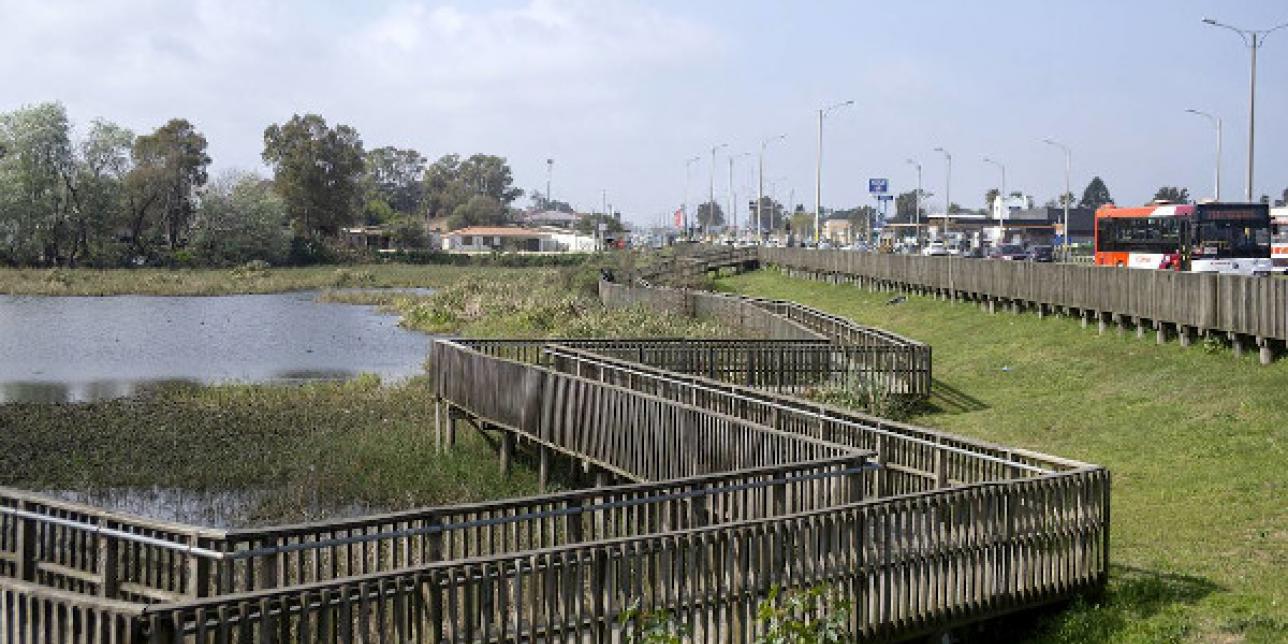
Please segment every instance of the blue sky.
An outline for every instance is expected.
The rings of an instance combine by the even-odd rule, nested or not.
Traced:
[[[868,202],[867,177],[890,177],[893,190],[908,190],[915,177],[905,158],[921,160],[927,188],[942,200],[945,164],[934,146],[953,152],[953,201],[980,208],[985,190],[998,184],[997,170],[981,161],[987,155],[1008,165],[1008,188],[1025,190],[1044,202],[1063,188],[1063,157],[1040,139],[1054,137],[1072,146],[1074,192],[1098,173],[1120,203],[1144,202],[1159,185],[1182,185],[1199,197],[1212,193],[1214,131],[1185,107],[1209,110],[1225,118],[1223,197],[1242,195],[1246,154],[1248,52],[1235,34],[1200,24],[1206,14],[1239,26],[1262,28],[1288,22],[1288,1],[766,2],[616,2],[607,0],[484,2],[271,2],[267,0],[0,1],[1,110],[47,100],[62,100],[79,125],[101,116],[145,132],[174,116],[187,117],[208,135],[217,168],[258,168],[264,126],[310,110],[358,128],[368,146],[411,146],[426,154],[489,152],[509,157],[521,188],[544,186],[546,157],[555,158],[554,196],[585,208],[597,206],[602,194],[635,221],[655,221],[675,209],[684,196],[685,158],[703,154],[692,175],[690,203],[708,190],[710,146],[726,142],[734,152],[757,151],[762,138],[783,133],[789,138],[771,147],[766,169],[783,201],[794,188],[797,202],[813,207],[814,109],[849,98],[857,104],[828,118],[825,141],[824,205],[842,207]],[[1257,192],[1278,195],[1288,184],[1288,29],[1269,37],[1259,58]],[[733,182],[741,202],[753,187],[750,159],[741,159]],[[718,198],[727,194],[728,167],[722,152],[716,176]]]

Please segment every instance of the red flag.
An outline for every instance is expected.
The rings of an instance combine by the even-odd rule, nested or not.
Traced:
[[[683,227],[683,208],[675,210],[674,217],[674,225],[677,229]]]

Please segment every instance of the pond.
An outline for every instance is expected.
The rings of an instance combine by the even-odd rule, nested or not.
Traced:
[[[77,402],[129,396],[161,383],[282,382],[351,378],[361,373],[373,373],[391,382],[422,373],[430,337],[397,326],[397,316],[385,314],[372,307],[317,302],[317,292],[305,291],[280,294],[188,297],[127,296],[90,297],[0,296],[0,402]]]

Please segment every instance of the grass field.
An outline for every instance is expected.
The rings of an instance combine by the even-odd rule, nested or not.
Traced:
[[[291,268],[163,269],[0,269],[0,294],[21,295],[75,295],[98,296],[129,294],[152,295],[216,295],[262,293],[356,287],[443,287],[467,276],[516,277],[531,273],[534,269],[521,268],[396,264],[398,263]]]
[[[720,280],[721,290],[797,301],[932,344],[936,392],[930,407],[917,413],[911,421],[1009,445],[1020,446],[1105,465],[1113,474],[1112,579],[1106,596],[1041,619],[1021,636],[1057,642],[1288,641],[1288,359],[1261,368],[1254,355],[1236,359],[1229,351],[1155,344],[1151,333],[1146,341],[1083,329],[1075,320],[1006,313],[988,315],[975,306],[913,296],[898,305],[886,304],[892,295],[790,278],[768,270]]]

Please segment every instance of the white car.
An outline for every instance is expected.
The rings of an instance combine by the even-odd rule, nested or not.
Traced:
[[[949,252],[944,243],[936,241],[930,243],[923,249],[922,254],[925,256],[948,256]]]

